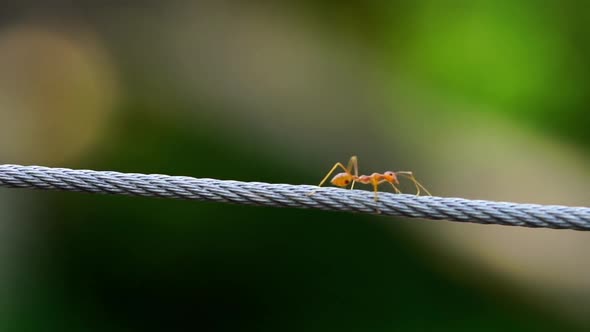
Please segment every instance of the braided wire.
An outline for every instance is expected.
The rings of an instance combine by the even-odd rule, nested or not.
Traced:
[[[453,198],[385,193],[379,193],[379,200],[375,203],[372,192],[361,190],[349,190],[331,187],[319,188],[315,186],[246,182],[154,174],[121,173],[108,171],[78,170],[36,166],[0,165],[0,187],[29,188],[97,193],[184,199],[279,207],[306,208],[343,211],[372,214],[487,224],[561,229],[590,230],[590,208],[552,205],[524,204]],[[313,190],[317,190],[313,195],[309,195]]]

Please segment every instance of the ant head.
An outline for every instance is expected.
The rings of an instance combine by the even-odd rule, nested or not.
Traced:
[[[383,172],[383,177],[386,181],[394,184],[398,184],[399,182],[396,174],[394,173],[396,172],[388,171],[384,173]]]
[[[352,183],[353,179],[353,177],[350,173],[342,172],[344,173],[339,173],[334,176],[331,181],[333,185],[341,187],[345,187]]]

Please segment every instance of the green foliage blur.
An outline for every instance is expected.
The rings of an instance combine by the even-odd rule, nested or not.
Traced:
[[[5,163],[40,163],[51,166],[298,184],[316,184],[335,161],[344,161],[352,154],[378,155],[385,151],[400,155],[408,151],[396,146],[390,150],[363,141],[380,141],[375,128],[362,127],[370,113],[364,110],[351,117],[351,129],[337,117],[304,113],[301,106],[279,92],[292,88],[286,80],[273,79],[273,58],[260,59],[248,46],[264,48],[266,39],[248,39],[236,49],[247,54],[227,67],[190,67],[206,52],[224,58],[225,43],[214,51],[196,47],[193,53],[179,54],[162,41],[178,37],[173,30],[186,37],[179,44],[205,37],[191,37],[192,32],[210,28],[215,45],[218,31],[262,7],[265,14],[254,14],[249,23],[275,38],[269,28],[283,17],[275,13],[296,12],[304,19],[294,21],[315,34],[356,45],[351,49],[377,55],[369,61],[361,54],[363,64],[379,60],[380,75],[419,86],[442,99],[486,106],[484,113],[545,137],[586,151],[590,148],[589,113],[590,49],[585,39],[588,31],[586,12],[567,2],[520,2],[466,1],[442,2],[314,1],[270,4],[233,2],[190,6],[184,3],[120,5],[99,3],[58,8],[41,5],[22,8],[18,25],[58,26],[57,32],[82,31],[82,46],[90,35],[100,41],[114,73],[116,101],[101,121],[89,116],[64,122],[79,129],[72,133],[62,132],[57,123],[44,130],[60,138],[59,143],[39,142],[30,154],[9,159],[0,145],[0,155]],[[422,230],[434,221],[416,221],[320,211],[266,208],[202,202],[3,189],[26,228],[10,283],[10,297],[0,323],[2,331],[510,331],[583,331],[588,325],[542,305],[509,280],[429,244],[428,238],[412,229],[410,223],[422,223]],[[270,87],[278,89],[277,105],[262,99],[248,104],[250,93],[219,92],[259,62],[269,70],[242,83],[249,88],[272,77]],[[434,121],[441,116],[460,120],[464,113],[446,107],[418,117]],[[93,141],[68,155],[65,151],[81,137],[95,132]],[[436,183],[436,163],[422,168],[424,183]],[[404,167],[412,168],[429,157],[411,152]],[[43,150],[64,152],[62,159],[38,159]],[[271,136],[276,132],[289,132],[288,124],[302,120],[292,136]],[[321,102],[335,91],[328,85],[317,90]],[[223,18],[199,25],[208,11]],[[176,30],[172,28],[177,17],[191,23]],[[361,157],[362,169],[380,168]],[[303,85],[314,85],[315,76],[303,76]],[[255,109],[267,107],[268,113],[253,116]],[[4,15],[5,29],[16,23]],[[85,90],[79,100],[89,101],[91,93]],[[376,117],[382,119],[388,108],[379,108]],[[204,81],[213,90],[194,88]],[[190,70],[202,81],[187,79]],[[282,115],[281,110],[293,108],[293,115]],[[270,24],[256,26],[268,16]],[[222,81],[227,70],[232,82]],[[53,89],[65,82],[59,77]],[[388,160],[376,159],[386,168]],[[99,47],[88,46],[91,54]],[[301,36],[292,39],[305,44]]]

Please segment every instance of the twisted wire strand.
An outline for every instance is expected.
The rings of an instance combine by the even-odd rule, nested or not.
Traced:
[[[304,208],[419,218],[488,224],[561,229],[590,230],[590,208],[552,205],[524,204],[440,197],[385,193],[380,193],[378,202],[374,201],[373,192],[362,190],[348,190],[339,188],[304,185],[275,184],[256,182],[246,182],[154,174],[123,173],[108,171],[80,170],[36,166],[0,165],[0,187],[29,188],[96,193],[183,199],[281,207]],[[309,195],[313,190],[317,190],[313,195]]]

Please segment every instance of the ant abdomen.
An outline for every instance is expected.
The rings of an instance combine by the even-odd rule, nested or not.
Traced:
[[[353,176],[351,174],[345,173],[339,173],[333,177],[331,181],[333,185],[341,187],[345,187],[349,185],[353,180]]]

